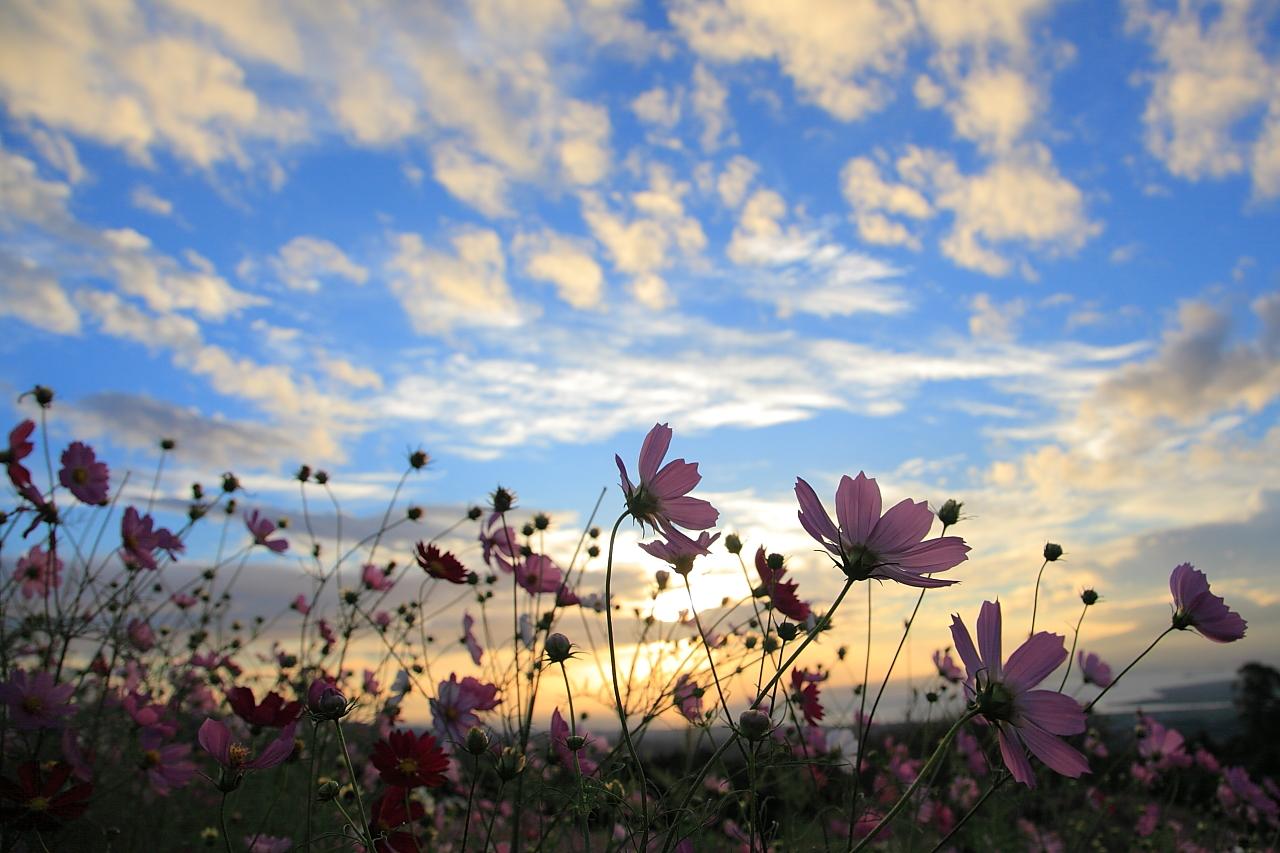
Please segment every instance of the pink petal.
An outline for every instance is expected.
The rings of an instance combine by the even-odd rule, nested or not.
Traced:
[[[866,477],[861,471],[856,479],[843,475],[836,493],[836,507],[839,524],[847,539],[856,543],[868,543],[880,517],[882,507],[880,491],[875,479]]]
[[[1170,575],[1170,589],[1176,604],[1180,607],[1185,607],[1199,594],[1208,592],[1209,588],[1206,576],[1188,563],[1183,563],[1176,567]]]
[[[800,508],[799,519],[806,531],[818,542],[839,542],[839,532],[811,486],[801,478],[797,478],[795,491]]]
[[[895,505],[876,523],[867,543],[876,553],[884,555],[897,553],[921,542],[932,527],[934,515],[925,502],[916,503],[907,498]]]
[[[222,723],[211,718],[207,718],[198,731],[197,739],[202,748],[224,767],[230,764],[229,749],[231,739],[229,729]]]
[[[921,574],[903,570],[893,566],[879,566],[871,572],[870,577],[882,579],[892,580],[903,585],[918,588],[938,588],[953,585],[959,581],[945,579],[931,578]]]
[[[644,478],[644,482],[656,496],[663,500],[685,495],[701,481],[697,463],[688,463],[680,458],[667,464],[655,475]]]
[[[718,521],[719,511],[706,500],[686,496],[666,499],[663,502],[663,512],[671,523],[690,530],[703,530],[713,527]]]
[[[1036,686],[1066,659],[1067,653],[1062,636],[1047,632],[1037,632],[1011,654],[1004,668],[1004,681],[1018,693]]]
[[[952,618],[951,631],[954,646],[966,668],[968,677],[971,681],[983,667],[982,662],[975,648],[968,629],[958,615],[953,614]]]
[[[1072,778],[1076,778],[1089,771],[1087,759],[1080,753],[1057,737],[1046,732],[1033,725],[1018,728],[1019,734],[1032,753],[1051,769],[1060,774]]]
[[[657,472],[660,465],[668,450],[672,435],[672,431],[667,424],[656,424],[646,436],[642,445],[639,458],[639,475],[642,483],[649,483]]]
[[[245,769],[264,769],[276,766],[283,762],[295,750],[294,737],[298,722],[294,721],[284,728],[276,739],[269,744],[257,758],[245,765]]]
[[[892,562],[901,567],[915,572],[928,573],[945,571],[966,560],[969,548],[960,537],[950,536],[924,541],[906,550],[893,555],[881,554],[886,560],[892,558]]]
[[[1003,681],[1001,641],[1002,625],[1000,604],[996,602],[983,602],[977,622],[978,646],[983,662],[987,668],[989,677],[997,681]]]
[[[1024,718],[1045,731],[1057,735],[1071,735],[1083,732],[1086,727],[1084,714],[1078,702],[1072,697],[1049,690],[1032,690],[1021,694],[1015,700],[1016,708]]]
[[[615,460],[620,473],[622,486],[624,493],[629,495],[634,491],[634,487],[630,480],[624,463],[620,457],[615,454]]]
[[[1029,788],[1036,787],[1034,772],[1027,757],[1022,743],[1017,734],[1012,731],[1008,731],[1006,725],[999,725],[998,730],[998,738],[1003,761],[1015,780],[1024,784]]]

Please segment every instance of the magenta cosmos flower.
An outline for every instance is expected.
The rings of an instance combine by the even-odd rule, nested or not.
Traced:
[[[122,547],[120,554],[129,567],[141,569],[155,570],[159,567],[155,558],[155,551],[160,550],[164,551],[172,558],[185,549],[180,539],[166,528],[153,529],[154,522],[151,514],[142,515],[133,507],[128,507],[123,515],[121,525]]]
[[[223,723],[207,717],[198,732],[197,738],[201,747],[219,763],[233,778],[244,771],[266,769],[282,764],[292,753],[295,747],[294,737],[298,723],[294,722],[283,728],[278,736],[267,745],[258,756],[253,757],[249,747],[234,740],[230,729]]]
[[[666,541],[658,540],[653,542],[640,544],[639,547],[651,555],[670,564],[673,570],[686,577],[691,571],[695,557],[709,554],[709,546],[719,538],[719,532],[713,536],[704,531],[700,533],[696,541],[675,530],[666,533]]]
[[[1086,757],[1056,736],[1076,734],[1085,731],[1085,718],[1079,704],[1070,697],[1053,691],[1033,689],[1066,659],[1067,652],[1061,635],[1040,631],[1028,639],[1002,664],[1001,641],[1001,612],[999,603],[984,602],[977,621],[978,645],[976,650],[968,629],[958,615],[954,615],[951,629],[954,645],[967,670],[966,688],[973,696],[973,704],[984,718],[996,726],[1003,760],[1015,779],[1029,787],[1035,787],[1035,776],[1026,754],[1026,749],[1057,773],[1075,778],[1089,771]]]
[[[957,581],[930,578],[925,575],[948,570],[966,559],[969,548],[960,537],[950,536],[924,541],[936,517],[926,504],[905,499],[881,516],[882,498],[876,481],[860,472],[857,478],[842,477],[836,493],[837,528],[809,483],[798,477],[795,489],[800,508],[798,518],[805,530],[829,551],[833,559],[850,580],[893,580],[908,586],[931,588],[951,585]]]
[[[12,484],[20,490],[31,485],[31,474],[20,462],[34,450],[34,444],[29,439],[35,428],[34,422],[28,419],[23,421],[10,431],[7,448],[0,449],[0,463],[5,464]]]
[[[799,622],[805,622],[811,616],[811,609],[809,604],[800,600],[797,594],[798,584],[794,581],[782,581],[787,572],[782,555],[776,554],[767,556],[762,545],[755,554],[755,567],[762,582],[764,591],[769,597],[774,607],[784,615]]]
[[[667,424],[655,424],[643,441],[638,464],[639,484],[632,484],[625,465],[619,456],[615,455],[628,510],[637,521],[655,528],[670,536],[676,526],[691,530],[705,530],[716,525],[719,513],[709,502],[687,495],[701,480],[697,463],[688,463],[683,459],[676,459],[662,466],[673,433]]]
[[[691,679],[687,673],[682,673],[677,680],[673,690],[673,701],[675,706],[684,717],[690,722],[696,724],[703,721],[703,713],[702,696],[704,691]]]
[[[270,519],[263,516],[255,509],[245,517],[245,524],[256,545],[261,545],[276,553],[281,553],[287,550],[289,546],[287,541],[283,539],[272,539],[268,538],[277,530],[277,524]]]
[[[22,595],[26,600],[36,596],[47,596],[50,591],[60,586],[60,573],[63,567],[62,561],[52,554],[47,552],[39,545],[34,545],[26,555],[18,559],[13,578],[19,582]]]
[[[1077,657],[1078,664],[1082,672],[1084,682],[1104,688],[1108,687],[1112,681],[1112,674],[1110,666],[1103,662],[1097,654],[1091,652],[1087,654],[1084,650],[1079,650]]]
[[[443,741],[462,744],[470,727],[481,725],[481,720],[475,712],[492,710],[501,702],[497,697],[497,687],[480,681],[470,676],[464,677],[460,683],[455,674],[451,674],[450,679],[439,684],[437,696],[428,700],[433,716],[435,730]]]
[[[79,500],[87,504],[98,505],[106,502],[109,482],[109,469],[105,463],[97,460],[92,448],[80,442],[72,442],[61,455],[62,468],[59,473],[59,482],[70,491]]]
[[[140,743],[142,750],[141,769],[146,773],[152,790],[159,796],[168,796],[174,789],[184,787],[196,775],[196,765],[190,760],[191,744],[164,743],[164,734],[155,730],[143,730],[140,734]]]
[[[1211,593],[1206,576],[1187,562],[1174,568],[1170,578],[1170,587],[1174,600],[1173,627],[1182,630],[1194,628],[1203,636],[1212,641],[1222,643],[1231,642],[1242,638],[1245,634],[1247,623],[1239,614],[1229,609],[1222,598]]]
[[[8,680],[0,685],[0,702],[8,706],[10,723],[19,730],[31,730],[61,727],[64,718],[70,715],[74,709],[70,702],[76,686],[70,683],[58,685],[51,673],[43,671],[28,673],[20,669],[15,669]]]

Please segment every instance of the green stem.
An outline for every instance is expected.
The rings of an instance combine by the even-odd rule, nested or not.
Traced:
[[[1035,590],[1033,598],[1033,614],[1029,636],[1035,635],[1035,628],[1036,618],[1038,607],[1038,593],[1043,572],[1049,561],[1047,558],[1043,561],[1037,576]]]
[[[462,841],[461,842],[461,853],[466,853],[476,786],[480,774],[479,761],[479,755],[475,757],[475,764],[472,781],[469,789]]]
[[[360,827],[364,833],[362,843],[367,843],[371,851],[374,845],[360,788],[360,781],[354,770],[348,751],[340,720],[334,719],[334,724],[337,731],[340,749],[352,785],[360,815]]]
[[[315,774],[318,749],[319,725],[312,720],[311,752],[309,758],[309,769],[305,791],[306,798],[304,842],[304,848],[310,852],[312,840],[312,823],[313,803],[316,797]]]
[[[228,793],[224,791],[220,802],[219,815],[219,823],[226,853],[233,853],[229,834],[226,823],[225,807]]]
[[[1086,714],[1106,695],[1109,690],[1117,684],[1124,675],[1128,672],[1153,649],[1160,640],[1175,629],[1172,625],[1154,639],[1151,644],[1132,662],[1121,671],[1120,674],[1091,701],[1083,709]]]
[[[1058,692],[1061,693],[1065,687],[1069,674],[1071,670],[1076,648],[1078,642],[1078,638],[1083,619],[1088,610],[1089,605],[1085,604],[1083,608],[1074,630],[1072,646],[1067,658],[1067,668],[1063,676]]]
[[[931,777],[961,727],[976,715],[976,710],[970,709],[960,716],[950,729],[944,736],[927,762],[911,785],[873,829],[852,849],[855,853],[868,845],[883,829],[887,827],[906,805],[924,780]]]

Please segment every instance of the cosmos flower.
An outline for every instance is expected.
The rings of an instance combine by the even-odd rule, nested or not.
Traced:
[[[1194,628],[1203,636],[1212,641],[1222,643],[1231,642],[1242,638],[1245,634],[1247,623],[1239,614],[1229,609],[1222,598],[1211,593],[1206,576],[1187,562],[1174,568],[1170,578],[1170,588],[1174,600],[1173,627],[1182,630]]]
[[[156,639],[154,631],[147,622],[136,618],[129,621],[126,632],[131,646],[141,652],[146,652],[154,647]]]
[[[394,581],[378,567],[372,564],[365,564],[362,569],[362,582],[366,588],[373,591],[384,592],[391,589],[394,585]]]
[[[1138,744],[1138,752],[1151,769],[1162,771],[1177,768],[1185,768],[1192,765],[1194,758],[1186,750],[1184,737],[1177,730],[1166,727],[1151,717],[1143,716],[1138,719],[1145,732]]]
[[[489,518],[478,537],[482,547],[482,559],[487,566],[496,566],[506,573],[510,573],[519,550],[518,535],[514,529],[501,523],[501,517],[495,514]]]
[[[25,600],[36,596],[46,597],[50,591],[60,586],[60,574],[64,563],[53,554],[47,552],[39,545],[34,545],[25,556],[19,558],[15,566],[14,579],[20,583],[20,590]]]
[[[464,634],[462,641],[466,647],[475,665],[480,665],[483,657],[483,649],[479,643],[474,633],[473,629],[475,622],[474,618],[468,613],[464,613],[463,622],[463,628]]]
[[[298,723],[294,722],[283,728],[278,736],[272,741],[254,758],[249,747],[233,740],[231,731],[224,723],[207,717],[197,734],[199,744],[220,766],[234,774],[249,770],[267,769],[283,763],[292,753],[295,747],[294,737]]]
[[[692,723],[699,723],[703,720],[702,689],[685,673],[681,673],[673,689],[673,698],[675,706],[684,717]]]
[[[425,733],[419,736],[410,731],[395,730],[374,745],[371,762],[379,772],[383,781],[389,785],[410,789],[417,787],[439,787],[444,783],[450,760],[431,734]]]
[[[811,614],[811,609],[809,604],[800,600],[796,593],[798,585],[795,581],[782,581],[787,571],[780,555],[775,555],[772,566],[763,547],[759,547],[755,555],[755,567],[763,585],[765,593],[769,596],[775,608],[784,615],[799,622],[805,622]]]
[[[811,486],[802,479],[797,479],[795,490],[800,507],[798,518],[805,530],[829,551],[833,559],[850,580],[893,580],[908,586],[928,588],[947,586],[957,582],[925,576],[952,568],[967,559],[969,548],[961,537],[949,536],[923,541],[936,518],[925,502],[902,501],[881,515],[882,502],[878,483],[860,471],[857,479],[843,476],[836,492],[836,506],[839,525],[834,524]]]
[[[818,683],[825,680],[826,676],[821,673],[811,673],[806,670],[793,668],[791,672],[792,699],[799,704],[805,720],[810,726],[815,725],[824,718],[825,712],[819,700],[819,692]]]
[[[192,749],[190,744],[180,743],[164,743],[164,733],[154,729],[144,729],[139,736],[143,755],[141,768],[146,774],[152,790],[159,796],[167,796],[173,789],[183,787],[191,781],[196,774],[196,765],[189,759]]]
[[[933,661],[940,677],[952,683],[957,683],[965,679],[964,672],[957,666],[951,655],[949,650],[934,650],[932,657]]]
[[[676,459],[662,466],[672,437],[672,430],[665,424],[655,424],[643,441],[638,464],[639,484],[633,485],[620,455],[615,457],[628,510],[637,521],[655,528],[670,536],[676,526],[691,530],[705,530],[714,526],[720,514],[708,501],[687,496],[701,480],[697,463],[688,463],[683,459]]]
[[[34,445],[29,439],[35,428],[34,422],[28,418],[20,423],[9,432],[7,448],[0,450],[0,462],[6,465],[8,475],[13,485],[21,491],[32,485],[30,472],[19,462],[33,451]]]
[[[1079,704],[1070,697],[1053,691],[1032,689],[1063,662],[1067,655],[1062,636],[1040,631],[1029,638],[1002,663],[1001,646],[1001,612],[999,603],[983,602],[977,624],[979,652],[975,647],[969,631],[958,615],[953,615],[951,630],[954,645],[967,670],[966,688],[974,697],[974,703],[984,719],[996,726],[1002,757],[1014,778],[1028,787],[1035,787],[1035,775],[1025,753],[1027,749],[1050,768],[1063,775],[1076,778],[1088,771],[1087,758],[1056,736],[1076,734],[1085,731],[1085,718]]]
[[[59,482],[70,491],[77,499],[86,504],[97,505],[104,504],[107,498],[109,481],[109,469],[105,463],[97,460],[93,448],[78,441],[70,444],[61,456],[62,467],[59,473]]]
[[[691,570],[695,557],[709,554],[709,546],[719,538],[720,534],[711,535],[704,531],[699,534],[696,541],[675,530],[666,533],[666,539],[647,543],[641,543],[639,547],[651,555],[670,564],[673,570],[683,576],[687,576]]]
[[[531,595],[541,593],[555,593],[563,584],[564,576],[562,570],[549,556],[534,554],[514,567],[516,582]]]
[[[63,822],[82,816],[87,809],[93,790],[92,784],[83,782],[71,785],[67,790],[61,790],[73,774],[71,766],[60,761],[47,766],[35,761],[27,761],[17,767],[17,783],[7,778],[0,778],[0,824],[18,831],[27,830],[47,831],[59,829]]]
[[[1112,680],[1111,668],[1095,653],[1086,654],[1084,650],[1079,650],[1077,654],[1077,661],[1082,673],[1083,679],[1086,684],[1093,684],[1099,687],[1106,688],[1111,684]]]
[[[425,808],[422,803],[408,798],[404,788],[388,787],[381,796],[372,803],[370,809],[371,814],[370,825],[375,834],[375,853],[419,853],[422,849],[411,833],[395,831],[407,823],[420,821],[425,815]]]
[[[14,669],[6,682],[0,684],[0,701],[9,707],[9,723],[20,730],[35,730],[43,728],[59,728],[75,708],[69,703],[75,690],[75,684],[57,684],[52,674],[42,670],[29,673],[21,669]]]
[[[415,558],[418,565],[432,577],[445,580],[455,584],[466,584],[471,574],[451,552],[443,552],[434,545],[428,545],[420,541],[415,548]]]
[[[281,553],[287,550],[289,546],[287,541],[283,539],[272,539],[268,538],[278,529],[276,523],[270,519],[260,515],[259,511],[255,509],[245,517],[245,524],[254,541],[254,544],[263,546],[276,553]]]
[[[307,615],[311,609],[309,601],[304,595],[300,594],[290,603],[290,608],[303,615]]]
[[[563,767],[574,775],[592,776],[598,769],[597,763],[587,757],[585,751],[587,736],[585,732],[579,732],[583,748],[576,750],[571,749],[569,745],[571,727],[556,708],[553,712],[549,730],[552,748]]]
[[[293,841],[289,838],[264,835],[249,835],[242,838],[248,853],[285,853],[293,848]]]
[[[249,687],[239,686],[228,691],[226,698],[234,713],[251,726],[282,728],[297,719],[302,711],[302,703],[297,701],[285,702],[284,698],[273,691],[267,693],[261,703],[256,702],[253,692]]]
[[[444,741],[463,744],[468,729],[482,723],[475,711],[493,710],[500,702],[495,685],[484,683],[470,676],[464,677],[460,683],[455,674],[451,674],[449,681],[440,682],[436,697],[429,700],[436,732]]]
[[[305,704],[306,709],[313,717],[323,720],[337,720],[346,715],[350,710],[350,704],[340,688],[332,681],[326,678],[316,678],[310,685],[308,689]]]

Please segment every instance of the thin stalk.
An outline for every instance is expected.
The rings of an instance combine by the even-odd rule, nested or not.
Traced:
[[[1079,635],[1080,630],[1084,617],[1088,610],[1089,605],[1085,604],[1083,608],[1074,630],[1072,646],[1067,658],[1067,668],[1063,676],[1058,692],[1061,693],[1065,687],[1069,674],[1071,670]]]
[[[364,833],[362,843],[367,843],[372,850],[373,846],[372,835],[368,823],[368,819],[363,802],[360,786],[360,780],[354,770],[348,751],[340,720],[334,719],[334,724],[337,731],[339,744],[345,766],[348,772],[356,799],[356,803],[360,813],[360,827]]]
[[[931,850],[930,853],[938,853],[947,843],[969,820],[985,803],[990,796],[1007,782],[1012,776],[1005,772],[996,782],[992,784],[974,805]]]
[[[469,789],[461,848],[461,853],[466,853],[469,835],[472,812],[474,801],[474,796],[478,779],[480,774],[479,761],[479,756],[474,756],[475,764],[473,775]]]
[[[1090,702],[1083,709],[1086,714],[1104,697],[1115,684],[1155,647],[1158,642],[1175,629],[1172,625],[1154,639],[1151,644],[1136,658],[1118,674],[1114,680],[1106,687]]]
[[[1038,607],[1038,593],[1043,572],[1049,561],[1047,558],[1043,561],[1038,573],[1033,600],[1033,615],[1031,623],[1031,628],[1029,633],[1029,637],[1034,635],[1037,611]]]

